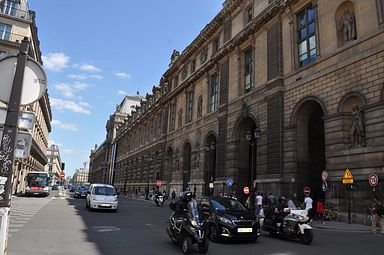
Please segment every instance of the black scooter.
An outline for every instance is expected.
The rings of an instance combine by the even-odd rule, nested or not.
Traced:
[[[173,213],[170,217],[169,225],[166,229],[167,233],[173,242],[177,243],[182,245],[182,250],[184,254],[191,254],[192,246],[193,244],[197,244],[200,253],[207,253],[209,246],[209,242],[207,236],[207,224],[200,214],[196,200],[191,200],[188,204],[188,210],[185,217],[175,217]],[[170,207],[173,210],[175,210],[175,204],[171,202]]]

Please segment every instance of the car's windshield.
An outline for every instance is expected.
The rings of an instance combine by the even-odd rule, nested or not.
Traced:
[[[88,190],[87,187],[79,187],[78,190],[80,192],[86,192]]]
[[[28,174],[27,182],[29,187],[40,187],[44,188],[44,187],[48,186],[48,184],[49,178],[45,175],[40,175],[38,174],[34,175],[30,174],[29,176]]]
[[[115,196],[116,194],[116,192],[114,188],[110,187],[95,187],[94,192],[95,195],[100,195],[111,196]]]
[[[234,199],[226,198],[213,198],[215,199],[211,199],[212,207],[213,205],[214,210],[219,211],[245,211],[246,209],[241,203]]]

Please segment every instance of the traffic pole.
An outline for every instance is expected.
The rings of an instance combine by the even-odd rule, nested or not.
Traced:
[[[25,66],[27,61],[29,48],[29,40],[25,37],[21,43],[20,50],[18,55],[16,69],[11,91],[7,112],[6,121],[5,119],[3,134],[1,138],[0,155],[0,225],[0,255],[7,255],[7,244],[10,208],[11,203],[13,172],[14,157],[18,127],[18,120],[21,102],[21,97]]]

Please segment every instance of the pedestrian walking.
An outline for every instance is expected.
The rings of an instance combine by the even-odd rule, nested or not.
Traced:
[[[275,201],[275,196],[271,193],[269,193],[268,198],[268,199],[270,203],[271,204],[275,204],[276,200]]]
[[[312,221],[312,217],[311,216],[313,205],[313,201],[311,197],[310,198],[310,193],[309,189],[305,189],[304,193],[305,197],[303,205],[304,209],[308,211],[308,215],[310,222]]]
[[[323,221],[323,224],[325,224],[324,213],[324,205],[322,201],[318,201],[317,204],[316,209],[317,219],[319,219]]]
[[[374,197],[373,201],[373,205],[371,209],[372,221],[372,233],[375,234],[376,234],[377,230],[377,224],[379,224],[381,228],[381,234],[384,235],[384,207],[377,197]]]
[[[171,194],[171,198],[173,202],[176,198],[176,193],[174,189]]]
[[[258,191],[256,198],[256,214],[259,214],[263,206],[263,194],[259,192]]]

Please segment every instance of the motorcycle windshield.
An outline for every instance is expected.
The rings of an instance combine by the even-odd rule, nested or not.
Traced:
[[[289,200],[288,203],[288,208],[295,210],[297,210],[297,208],[293,201],[291,200]]]
[[[200,215],[197,202],[195,201],[197,200],[191,200],[188,204],[188,210],[192,218],[193,219],[197,222],[199,223],[202,222],[202,217]]]

